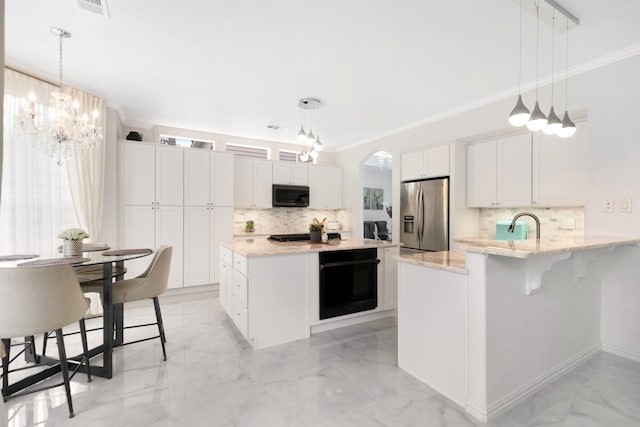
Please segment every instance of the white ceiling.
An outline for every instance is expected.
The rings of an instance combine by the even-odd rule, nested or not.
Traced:
[[[295,143],[301,115],[296,103],[302,97],[317,97],[324,103],[319,111],[321,139],[327,148],[334,150],[371,140],[422,120],[517,88],[518,42],[518,1],[509,0],[399,0],[327,0],[314,2],[297,0],[184,0],[108,0],[110,19],[79,9],[76,0],[7,0],[5,7],[6,63],[57,81],[57,39],[48,31],[51,26],[63,27],[74,35],[64,42],[64,82],[101,96],[122,113],[125,124],[149,127],[154,124]],[[570,65],[577,65],[640,43],[640,2],[627,0],[558,0],[582,21],[580,26],[570,31]],[[535,17],[527,11],[524,16],[524,82],[535,80]],[[550,25],[541,24],[541,74],[550,74]],[[557,44],[556,73],[564,64],[564,44]],[[272,131],[266,128],[270,123],[287,127],[282,131]]]

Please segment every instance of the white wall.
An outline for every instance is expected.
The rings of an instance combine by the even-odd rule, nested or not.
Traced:
[[[640,56],[636,56],[569,78],[569,111],[587,113],[589,125],[589,137],[586,145],[587,165],[587,182],[585,214],[585,233],[595,235],[640,235],[640,164],[640,122],[637,118],[640,107]],[[515,95],[506,99],[383,137],[337,153],[337,161],[343,168],[343,181],[345,185],[343,192],[344,207],[353,211],[354,232],[359,233],[358,227],[362,222],[359,196],[363,182],[360,173],[360,164],[373,152],[383,150],[392,154],[395,159],[400,159],[402,153],[428,146],[458,141],[456,149],[463,152],[460,141],[467,141],[513,131],[506,119],[515,102]],[[477,217],[461,206],[452,206],[451,233],[453,237],[465,235],[471,230],[478,228]],[[638,208],[631,213],[619,213],[605,214],[601,212],[602,201],[608,198],[617,200],[621,197],[630,197],[636,200]],[[458,180],[452,200],[464,201],[465,184],[463,180]],[[550,87],[542,87],[540,91],[541,104],[546,111],[549,107]],[[395,167],[392,175],[393,189],[399,189],[401,168]],[[452,162],[456,170],[452,170],[452,176],[460,173],[464,163],[458,161],[460,157],[456,155]],[[556,99],[564,99],[563,84],[556,84]],[[532,107],[535,95],[526,92],[523,97],[526,104]],[[399,206],[399,191],[394,191],[393,204]],[[556,101],[556,110],[562,110],[563,105]],[[394,217],[394,228],[398,229],[398,219]]]

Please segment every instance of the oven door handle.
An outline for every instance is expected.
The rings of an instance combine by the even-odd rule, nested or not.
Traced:
[[[380,263],[380,259],[370,259],[366,260],[362,260],[346,261],[329,263],[321,264],[320,266],[320,270],[327,268],[347,266],[355,265],[359,265],[376,264]]]

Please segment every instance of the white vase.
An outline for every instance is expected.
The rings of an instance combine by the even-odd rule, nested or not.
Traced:
[[[71,257],[78,256],[82,255],[83,249],[83,240],[63,240],[63,255],[66,257]]]

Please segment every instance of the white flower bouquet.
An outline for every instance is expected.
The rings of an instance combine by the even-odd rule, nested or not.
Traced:
[[[77,228],[71,228],[61,232],[57,237],[64,240],[73,240],[75,241],[82,240],[90,236],[84,230]]]

